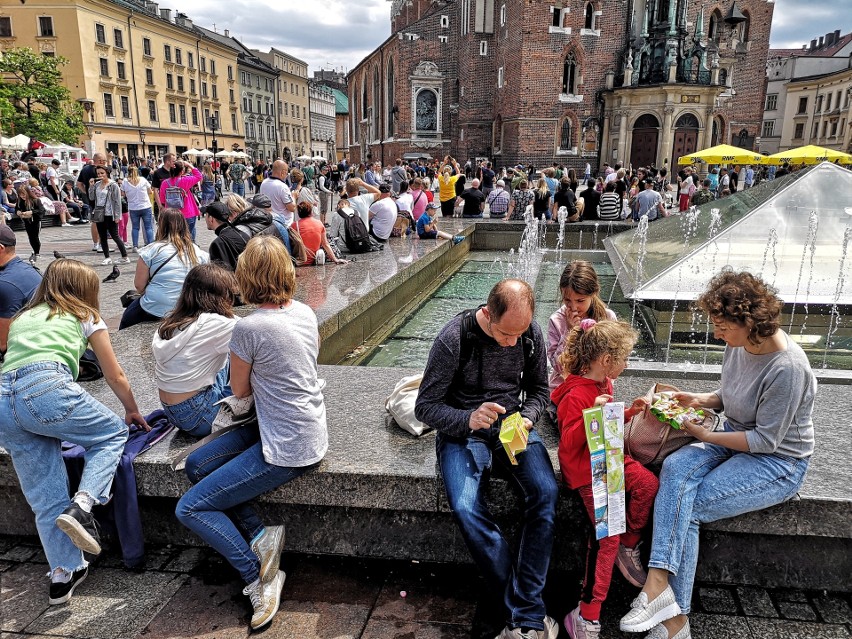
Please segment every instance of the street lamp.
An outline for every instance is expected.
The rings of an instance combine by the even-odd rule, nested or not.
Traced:
[[[145,142],[146,136],[146,132],[140,129],[139,133],[139,137],[142,147],[142,154],[143,160],[147,161],[147,156]]]
[[[88,140],[87,147],[88,145],[87,153],[88,152],[90,159],[95,151],[93,140],[94,124],[94,101],[87,98],[80,98],[76,101],[81,104],[87,116],[84,119],[83,123],[85,127]]]
[[[215,156],[218,151],[216,135],[216,132],[219,128],[218,116],[213,115],[208,118],[208,122],[210,129],[212,133],[212,150]]]

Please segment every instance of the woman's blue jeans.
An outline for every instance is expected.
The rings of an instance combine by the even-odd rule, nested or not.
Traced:
[[[86,565],[82,553],[55,524],[57,517],[70,505],[68,476],[61,454],[61,441],[69,441],[85,448],[84,467],[78,491],[86,493],[103,505],[108,501],[114,475],[128,437],[128,429],[123,420],[95,399],[73,380],[68,367],[54,362],[37,362],[0,375],[0,445],[9,452],[23,492],[35,515],[37,530],[51,570],[58,568],[73,571]]]
[[[698,557],[699,539],[699,525],[764,509],[791,499],[802,486],[809,463],[809,458],[795,458],[777,454],[755,454],[739,452],[718,445],[696,442],[673,452],[664,462],[660,476],[660,487],[655,501],[652,545],[649,567],[666,570],[671,574],[669,581],[682,612],[689,614]]]
[[[203,437],[210,434],[213,422],[221,408],[215,403],[233,394],[229,383],[229,362],[225,364],[211,386],[201,390],[193,396],[175,405],[163,405],[163,409],[171,422],[179,429],[191,435],[198,437]]]
[[[139,210],[130,210],[131,224],[131,232],[132,246],[137,248],[140,246],[138,242],[140,227],[144,228],[144,237],[146,245],[151,243],[155,240],[155,235],[153,227],[153,210],[151,207]]]
[[[265,461],[257,423],[230,431],[187,456],[185,469],[189,480],[194,484],[179,500],[176,510],[177,519],[223,556],[239,573],[246,584],[252,583],[259,578],[259,560],[250,547],[250,541],[264,529],[264,525],[250,501],[300,476],[319,464],[303,467],[285,467],[272,465]]]
[[[196,239],[196,225],[197,217],[192,217],[190,218],[185,218],[187,224],[193,241],[194,243]]]
[[[530,432],[526,451],[517,457],[518,466],[511,465],[499,439],[499,428],[495,427],[461,439],[438,433],[436,443],[438,462],[451,509],[471,555],[486,581],[503,598],[509,626],[544,629],[545,606],[542,600],[542,593],[548,570],[553,540],[555,513],[558,489],[553,468],[545,447],[536,431]],[[507,471],[524,498],[522,537],[517,555],[513,552],[488,508],[485,499],[487,480],[495,462]]]

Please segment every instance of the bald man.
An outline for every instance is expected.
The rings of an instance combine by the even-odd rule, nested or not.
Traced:
[[[274,216],[284,220],[287,226],[292,224],[296,208],[296,204],[286,181],[289,171],[289,165],[284,161],[279,159],[273,162],[269,177],[261,183],[259,193],[268,196],[272,204],[272,212]]]
[[[514,278],[496,283],[483,306],[460,313],[439,332],[432,346],[415,405],[416,418],[438,430],[436,441],[438,461],[451,510],[474,561],[503,604],[505,628],[499,637],[534,637],[555,639],[559,630],[554,620],[546,614],[542,593],[548,569],[553,539],[557,485],[548,452],[533,427],[549,403],[545,342],[540,327],[534,320],[534,293],[528,283]],[[503,535],[485,501],[488,478],[494,464],[513,476],[524,496],[522,543],[516,555]],[[512,464],[499,439],[502,420],[518,412],[529,434],[527,448],[516,456],[517,465]]]
[[[89,187],[92,180],[97,180],[96,171],[96,167],[101,166],[106,166],[106,156],[102,153],[93,153],[91,162],[85,165],[80,172],[77,178],[77,186],[81,194],[80,197],[89,207],[89,211],[94,211],[94,203],[89,200],[88,195]],[[92,224],[90,228],[93,245],[93,251],[97,252],[101,251],[99,235],[96,225]]]

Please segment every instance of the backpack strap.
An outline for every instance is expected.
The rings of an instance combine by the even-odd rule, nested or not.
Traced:
[[[472,309],[467,309],[457,314],[461,317],[459,358],[455,375],[458,376],[470,360],[474,349],[479,343],[479,338],[476,332],[476,312],[485,305]],[[520,337],[523,349],[524,369],[535,353],[535,343],[533,337],[532,321],[530,325]]]

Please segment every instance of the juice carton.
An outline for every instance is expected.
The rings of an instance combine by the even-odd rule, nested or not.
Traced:
[[[499,435],[499,438],[512,464],[517,465],[516,455],[526,450],[528,438],[528,431],[524,425],[522,416],[518,411],[503,419]]]

